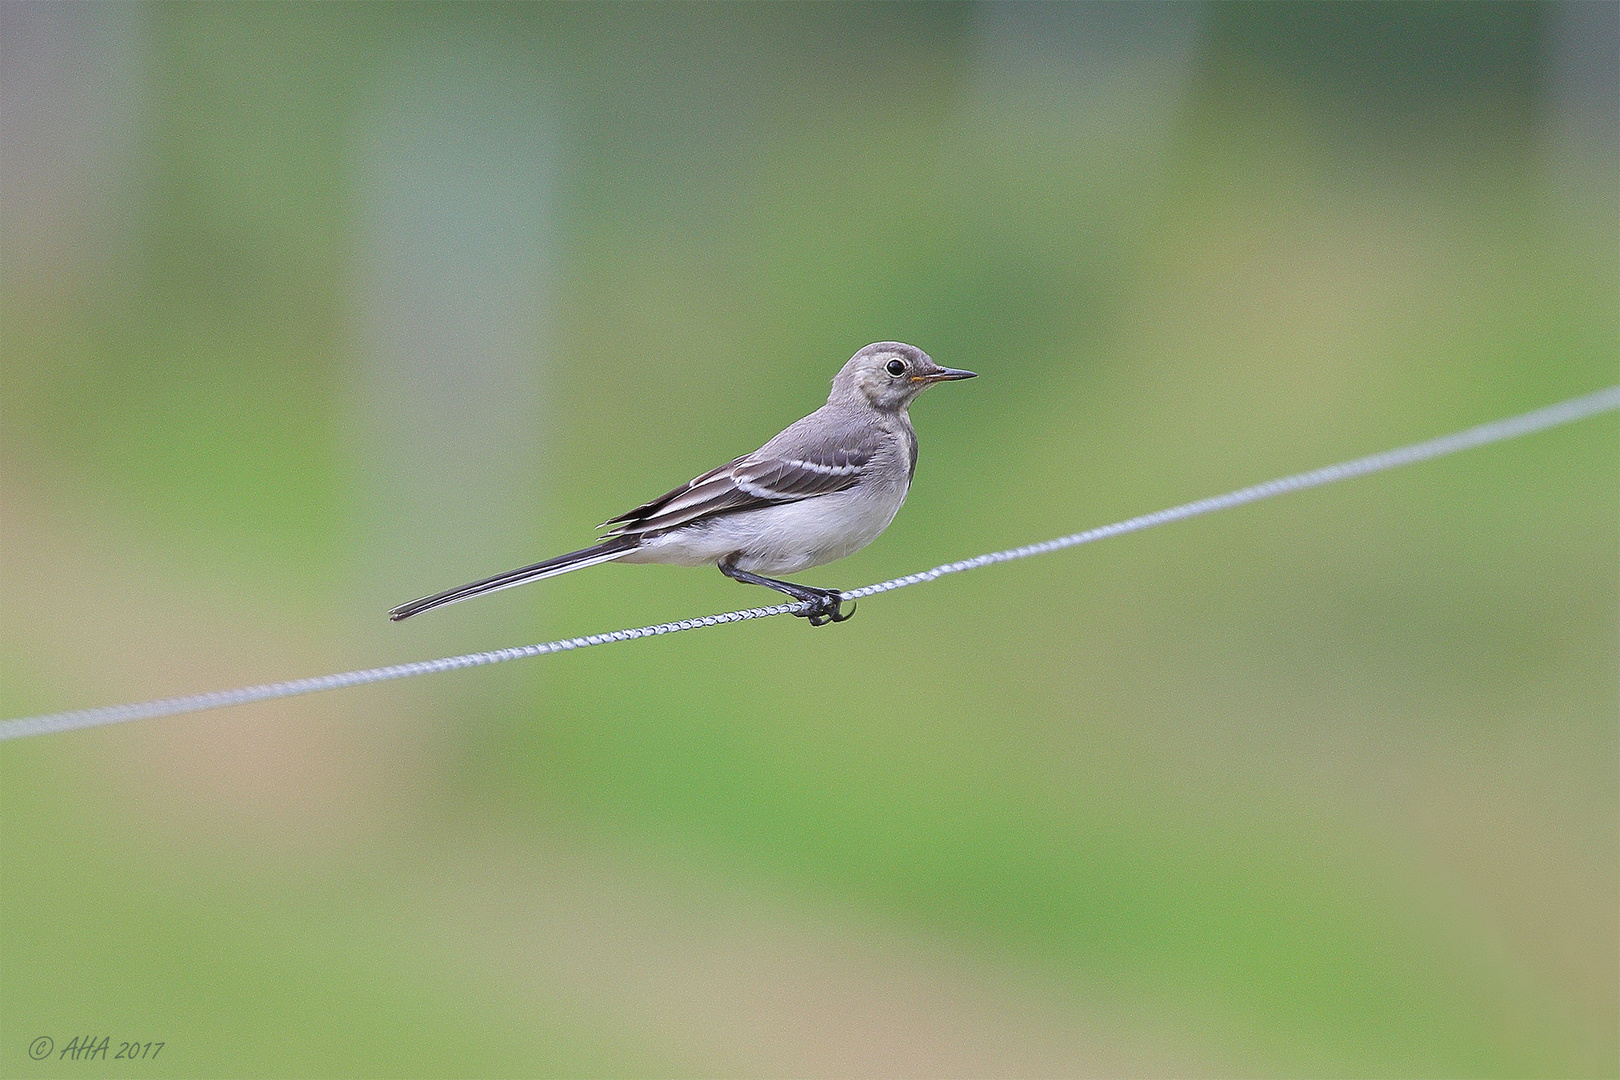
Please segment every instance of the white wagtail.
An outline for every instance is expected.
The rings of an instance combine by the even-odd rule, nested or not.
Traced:
[[[761,576],[794,573],[850,555],[879,537],[904,503],[915,469],[919,449],[907,409],[933,383],[975,377],[973,372],[941,367],[919,348],[898,342],[880,342],[863,347],[840,369],[826,405],[786,428],[758,450],[705,473],[662,496],[603,523],[609,534],[596,545],[404,604],[388,613],[395,622],[435,607],[606,562],[714,565],[731,579],[775,589],[812,606],[799,613],[814,626],[845,620],[840,593]]]

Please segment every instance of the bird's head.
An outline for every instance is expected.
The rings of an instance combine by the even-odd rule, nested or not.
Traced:
[[[919,348],[899,342],[880,342],[865,346],[850,359],[834,379],[830,402],[865,403],[882,412],[895,413],[905,410],[915,398],[934,383],[975,377],[975,372],[941,367]]]

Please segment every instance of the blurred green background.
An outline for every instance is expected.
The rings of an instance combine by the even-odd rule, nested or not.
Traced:
[[[1071,531],[1525,410],[1616,382],[1620,369],[1620,8],[1615,5],[6,5],[0,8],[0,598],[0,705],[9,717],[552,639],[770,601],[709,571],[606,566],[391,626],[382,614],[400,601],[584,544],[593,524],[755,445],[822,401],[830,375],[865,342],[901,338],[983,377],[929,394],[914,410],[923,454],[908,506],[877,544],[804,580],[844,587]],[[0,760],[0,1076],[1041,1075],[1615,1076],[1618,1063],[1620,450],[1613,416],[1458,457],[862,602],[853,622],[816,631],[789,618],[223,712],[5,743]],[[57,1056],[83,1034],[112,1036],[105,1063]],[[156,1061],[111,1061],[122,1040],[164,1041]]]

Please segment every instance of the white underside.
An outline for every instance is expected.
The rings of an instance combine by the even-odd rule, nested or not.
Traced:
[[[759,574],[789,574],[843,558],[866,546],[883,532],[903,504],[910,483],[903,477],[899,483],[884,485],[864,483],[846,491],[813,497],[802,501],[719,515],[646,540],[637,548],[616,561],[694,566],[715,564],[727,556],[736,555],[736,568]]]

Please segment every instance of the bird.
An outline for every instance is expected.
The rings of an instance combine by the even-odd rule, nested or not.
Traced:
[[[889,340],[861,347],[834,377],[826,405],[790,425],[758,449],[704,473],[661,496],[602,523],[603,536],[594,545],[406,603],[388,612],[395,622],[447,604],[608,562],[713,566],[738,582],[769,587],[807,605],[796,614],[815,626],[849,619],[841,593],[765,575],[794,574],[850,555],[868,545],[886,529],[903,504],[915,472],[919,446],[909,416],[909,406],[933,384],[977,377],[975,372],[939,366],[919,347]]]

